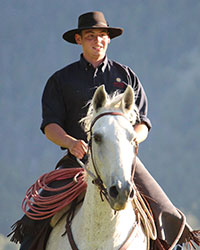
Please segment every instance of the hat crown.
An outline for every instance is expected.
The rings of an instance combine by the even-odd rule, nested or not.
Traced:
[[[95,11],[97,12],[91,12],[83,14],[80,17],[79,15],[78,24],[78,28],[89,27],[107,27],[109,26],[102,12],[101,12]]]
[[[98,11],[93,11],[95,12],[91,12],[85,13],[79,16],[78,21],[78,28],[74,29],[68,31],[63,34],[63,39],[67,41],[68,42],[76,44],[75,35],[76,34],[81,34],[79,33],[83,30],[92,29],[106,29],[109,33],[110,40],[116,37],[121,35],[123,32],[123,28],[115,27],[110,27],[108,23],[105,18],[103,13]]]

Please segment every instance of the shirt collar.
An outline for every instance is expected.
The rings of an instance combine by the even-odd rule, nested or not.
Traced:
[[[87,61],[83,56],[83,54],[81,54],[80,57],[80,63],[81,65],[86,71],[90,69],[91,68],[93,68],[92,64]],[[102,72],[104,72],[108,63],[108,59],[106,55],[103,61],[98,67],[99,68],[101,68]]]

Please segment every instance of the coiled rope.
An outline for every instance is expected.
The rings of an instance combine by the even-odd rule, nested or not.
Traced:
[[[36,220],[41,220],[49,218],[56,214],[60,210],[68,205],[77,197],[86,190],[87,184],[85,178],[85,170],[81,168],[68,168],[64,169],[58,169],[45,174],[40,177],[27,191],[21,207],[25,214],[30,218]],[[48,186],[52,181],[56,181],[70,179],[73,178],[73,181],[71,181],[67,184],[61,187],[56,188],[52,188]],[[41,196],[40,193],[43,189],[48,192],[55,192],[49,196]],[[62,193],[55,193],[60,192]]]

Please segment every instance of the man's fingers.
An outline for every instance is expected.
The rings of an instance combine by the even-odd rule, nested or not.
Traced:
[[[82,140],[78,140],[73,146],[72,150],[71,148],[71,153],[76,157],[80,159],[82,159],[87,151],[88,147],[86,143]]]

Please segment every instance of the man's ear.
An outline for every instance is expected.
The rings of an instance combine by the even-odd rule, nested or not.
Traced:
[[[75,40],[78,45],[81,45],[82,44],[81,35],[79,34],[75,34]]]

